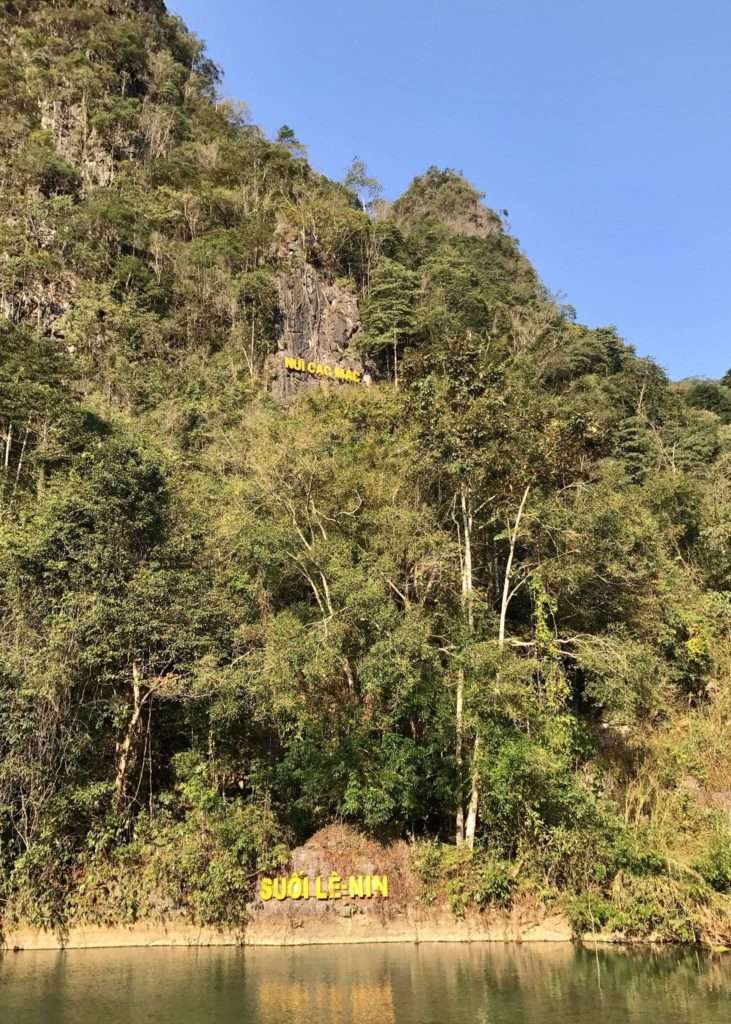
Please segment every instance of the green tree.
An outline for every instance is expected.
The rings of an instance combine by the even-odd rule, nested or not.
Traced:
[[[369,175],[367,167],[364,161],[356,156],[352,161],[343,180],[345,187],[356,194],[361,207],[366,210],[370,209],[383,192],[383,187],[377,179]]]
[[[417,297],[420,283],[418,275],[394,260],[384,257],[379,261],[370,277],[370,284],[367,295],[362,305],[362,312],[364,332],[359,342],[362,351],[378,355],[385,349],[390,349],[392,358],[391,367],[394,383],[398,388],[399,374],[399,349],[417,332]]]

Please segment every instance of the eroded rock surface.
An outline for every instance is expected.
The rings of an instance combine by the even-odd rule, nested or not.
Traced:
[[[267,359],[266,368],[269,388],[283,399],[289,399],[305,388],[344,386],[359,386],[320,375],[290,370],[285,367],[285,356],[300,358],[305,365],[312,364],[338,369],[358,371],[362,380],[368,381],[366,369],[355,347],[355,339],[360,329],[357,295],[342,284],[326,281],[313,266],[303,263],[284,272],[278,278],[281,330],[278,340],[278,351]]]

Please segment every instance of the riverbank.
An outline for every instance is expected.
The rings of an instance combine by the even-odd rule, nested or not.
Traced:
[[[342,826],[330,826],[293,851],[278,877],[252,879],[245,898],[239,902],[234,894],[216,919],[198,917],[172,901],[154,911],[142,904],[133,919],[122,917],[109,886],[87,884],[84,895],[56,925],[10,912],[0,924],[0,948],[8,951],[145,947],[268,946],[279,947],[381,943],[556,943],[576,941],[621,944],[701,944],[714,948],[729,945],[729,907],[700,907],[698,919],[688,928],[680,918],[679,887],[669,892],[669,911],[648,902],[657,895],[653,890],[635,894],[635,902],[627,902],[624,891],[618,891],[619,910],[606,921],[599,916],[600,907],[590,890],[571,901],[558,895],[545,901],[528,885],[520,887],[512,875],[496,873],[493,863],[463,856],[451,849],[398,843],[382,844]],[[135,880],[130,875],[117,881],[119,894],[130,890]],[[668,912],[675,914],[671,928],[667,923]],[[615,918],[623,927],[613,928]]]
[[[243,929],[204,927],[180,920],[135,923],[130,925],[79,925],[64,929],[50,930],[18,925],[1,936],[0,952],[109,949],[115,948],[234,947],[298,947],[330,945],[476,943],[516,944],[533,943],[549,944],[574,943],[611,946],[656,946],[669,944],[658,936],[632,938],[616,933],[598,931],[576,936],[567,917],[558,913],[533,913],[515,908],[510,912],[475,913],[458,920],[450,911],[415,908],[405,912],[343,916],[332,914],[303,917],[292,911],[276,915],[254,915]]]
[[[568,920],[561,915],[527,917],[517,912],[491,915],[473,915],[459,921],[448,912],[411,912],[387,916],[359,915],[344,917],[332,915],[306,920],[292,914],[254,918],[241,930],[201,927],[180,921],[154,923],[140,922],[127,926],[78,926],[54,931],[23,926],[13,928],[4,935],[2,947],[5,951],[19,951],[139,947],[270,946],[346,945],[374,943],[456,943],[485,942],[512,943],[535,942],[571,942],[572,932]],[[593,940],[604,942],[617,941],[610,936],[596,935]]]

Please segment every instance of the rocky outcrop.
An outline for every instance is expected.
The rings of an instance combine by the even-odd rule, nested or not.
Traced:
[[[311,373],[306,370],[307,365],[326,367],[336,370],[355,370],[361,381],[368,381],[367,369],[357,351],[355,342],[360,326],[357,296],[352,290],[339,283],[327,281],[310,263],[291,266],[280,274],[277,282],[279,295],[280,329],[277,352],[269,357],[266,364],[267,386],[283,400],[290,399],[304,388],[353,386],[352,382],[337,380],[335,372],[331,375]],[[303,362],[305,369],[301,373],[285,367],[285,357],[294,357]]]
[[[96,130],[90,123],[89,111],[85,101],[73,104],[62,100],[49,98],[41,104],[41,128],[52,135],[55,151],[63,158],[79,169],[85,189],[96,186],[107,187],[114,181],[114,159],[108,147],[103,144]],[[125,156],[133,156],[133,149],[127,139],[121,148]],[[118,129],[120,137],[117,141],[121,144],[124,131]]]

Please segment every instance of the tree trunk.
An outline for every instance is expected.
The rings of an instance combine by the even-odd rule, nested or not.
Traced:
[[[530,490],[530,484],[525,488],[513,528],[510,532],[510,542],[508,559],[504,576],[499,625],[499,636],[498,640],[500,648],[504,647],[507,612],[513,593],[510,588],[515,550],[518,532],[525,506]]]
[[[465,843],[471,850],[474,846],[479,803],[479,780],[478,759],[480,744],[480,737],[478,732],[475,738],[473,749],[471,789],[465,832]]]
[[[15,479],[13,490],[13,498],[14,498],[18,488],[28,441],[30,430],[30,425],[28,425],[25,430],[24,438],[21,449],[18,464],[16,468]]]
[[[461,493],[462,522],[464,535],[464,559],[462,575],[462,597],[470,633],[474,630],[474,592],[473,571],[472,534],[473,518],[470,495],[463,486]]]
[[[133,743],[143,706],[149,694],[141,695],[140,674],[137,664],[132,665],[132,677],[133,699],[132,713],[123,737],[117,745],[117,767],[114,786],[114,805],[118,811],[124,803],[127,777],[133,750]]]
[[[474,627],[474,591],[472,541],[472,533],[473,517],[470,496],[467,488],[463,486],[460,492],[462,547],[462,604],[470,635]],[[456,844],[461,845],[465,838],[465,822],[462,785],[462,775],[464,756],[464,670],[460,669],[457,675],[456,718],[456,763],[458,775],[458,795],[456,817]]]
[[[501,651],[505,644],[506,621],[509,604],[517,589],[511,590],[511,583],[515,551],[517,543],[519,528],[529,494],[531,485],[529,483],[524,491],[513,528],[509,532],[509,551],[503,583],[499,625],[498,646]],[[473,752],[472,769],[471,792],[465,829],[465,841],[469,848],[473,848],[479,807],[479,772],[477,766],[480,738],[478,733],[475,738]]]
[[[458,779],[458,785],[455,841],[458,846],[463,843],[465,836],[465,828],[462,783],[464,735],[463,713],[464,691],[464,671],[460,669],[457,675],[456,718],[456,763]]]
[[[9,424],[5,440],[4,465],[5,471],[7,475],[9,469],[10,455],[12,443],[12,423]]]

